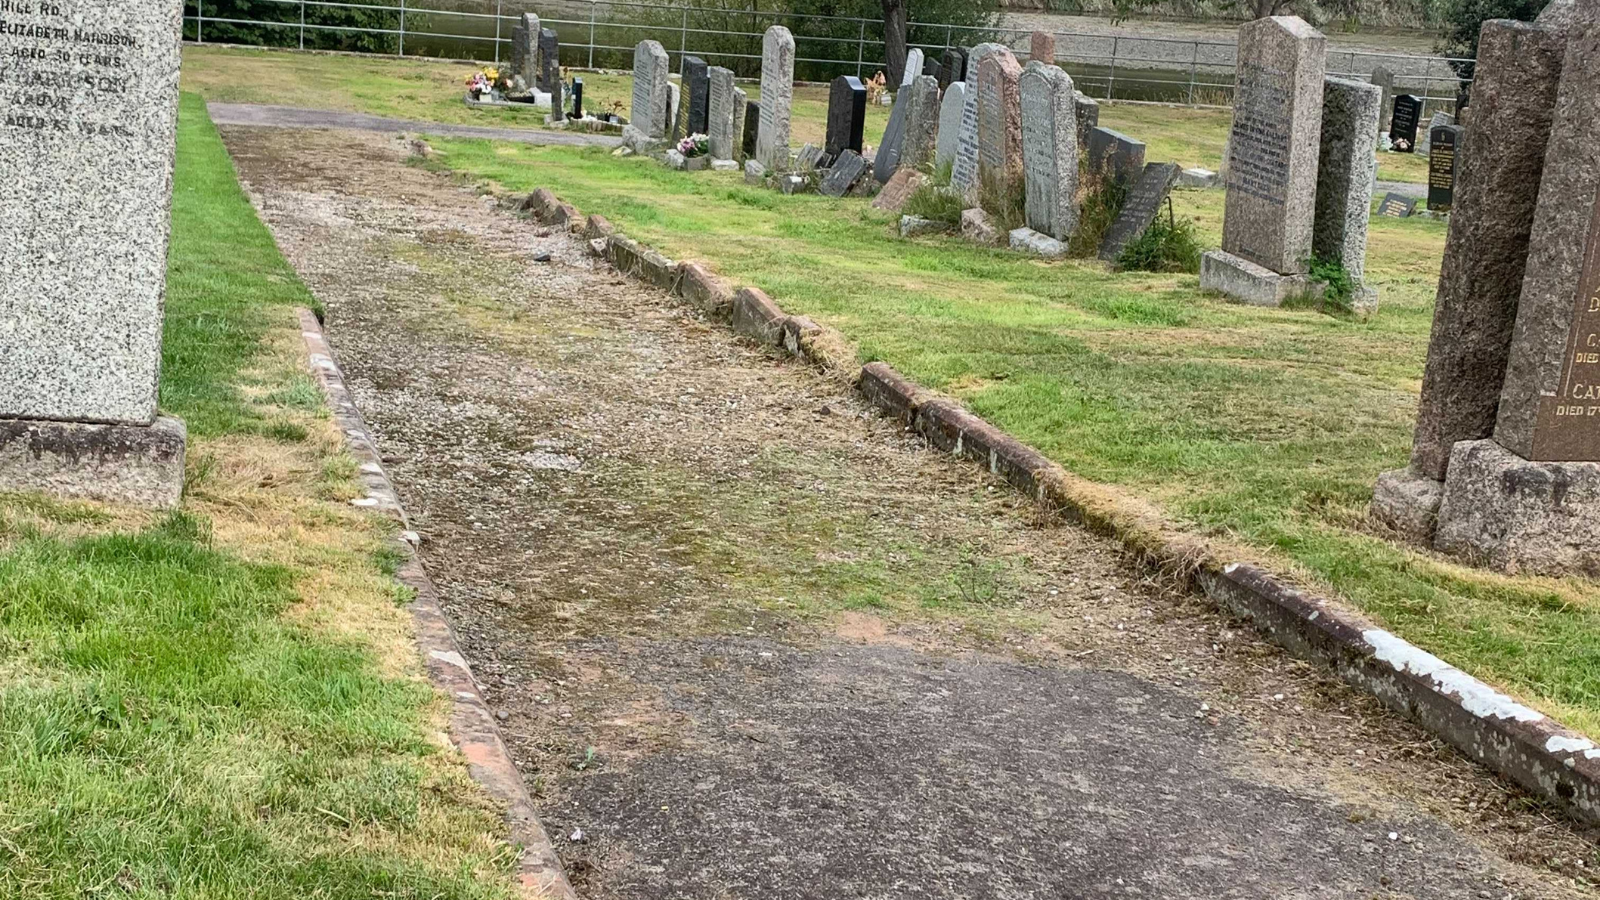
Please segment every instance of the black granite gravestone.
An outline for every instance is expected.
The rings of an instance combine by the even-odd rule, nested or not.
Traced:
[[[760,123],[760,105],[758,101],[747,101],[744,120],[744,127],[742,135],[742,152],[745,159],[753,159],[756,155],[756,146]]]
[[[572,98],[572,108],[571,117],[575,119],[583,119],[583,93],[584,83],[582,78],[574,78],[571,90]]]
[[[1422,100],[1414,95],[1402,94],[1394,96],[1392,116],[1389,131],[1392,150],[1396,152],[1410,153],[1415,151],[1418,126],[1422,108]]]
[[[695,56],[686,56],[682,58],[681,79],[681,90],[687,95],[686,100],[682,102],[684,121],[680,130],[683,135],[708,134],[709,122],[709,98],[710,94],[709,67],[703,59]]]
[[[863,135],[866,101],[866,91],[860,80],[853,76],[839,76],[833,80],[830,91],[825,147],[825,153],[830,161],[847,148],[859,154],[863,148]]]
[[[565,117],[562,100],[563,83],[560,74],[560,47],[556,32],[547,28],[541,29],[539,38],[540,76],[539,89],[550,94],[552,99],[551,110],[551,118],[555,121],[562,121]]]
[[[1127,245],[1141,236],[1151,226],[1176,182],[1180,169],[1176,163],[1157,163],[1144,166],[1142,173],[1129,189],[1121,209],[1105,236],[1099,250],[1101,260],[1116,261]]]
[[[1459,164],[1458,156],[1461,138],[1464,133],[1463,127],[1452,125],[1439,125],[1430,130],[1430,145],[1427,206],[1430,211],[1447,212],[1452,208],[1455,182]]]
[[[1391,192],[1386,194],[1379,206],[1378,215],[1382,217],[1402,218],[1409,217],[1413,214],[1415,207],[1415,200],[1396,193]]]
[[[933,76],[937,80],[940,76],[942,67],[939,61],[933,57],[931,53],[924,57],[923,69],[921,74]]]
[[[944,51],[940,62],[939,81],[939,87],[942,94],[951,83],[966,80],[967,55],[965,50],[958,48],[949,48]]]
[[[1088,168],[1093,173],[1120,182],[1127,182],[1142,174],[1145,164],[1145,144],[1113,130],[1097,126],[1090,130],[1088,144]]]

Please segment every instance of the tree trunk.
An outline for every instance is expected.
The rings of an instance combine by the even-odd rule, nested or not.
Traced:
[[[907,42],[907,11],[905,0],[881,0],[883,12],[887,89],[896,92],[903,80],[908,51]]]

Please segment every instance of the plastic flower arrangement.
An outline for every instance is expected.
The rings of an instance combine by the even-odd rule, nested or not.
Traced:
[[[508,86],[496,67],[486,67],[468,77],[466,82],[469,90],[476,96],[489,93],[495,90],[504,90]]]
[[[707,155],[709,151],[708,138],[706,134],[694,134],[682,139],[679,143],[677,149],[686,158],[694,158]]]

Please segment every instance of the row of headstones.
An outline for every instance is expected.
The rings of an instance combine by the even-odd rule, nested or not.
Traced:
[[[1376,516],[1418,542],[1512,571],[1555,573],[1600,571],[1600,358],[1600,69],[1592,64],[1600,50],[1600,0],[1554,0],[1535,23],[1493,19],[1482,26],[1461,168],[1439,284],[1410,465],[1380,477],[1372,506]]]
[[[551,120],[558,122],[565,120],[563,96],[564,87],[560,72],[560,44],[556,32],[548,28],[543,28],[539,17],[532,13],[524,13],[513,27],[510,66],[510,80],[513,91],[525,92],[534,90],[551,95]],[[577,101],[576,114],[581,118],[581,97]]]

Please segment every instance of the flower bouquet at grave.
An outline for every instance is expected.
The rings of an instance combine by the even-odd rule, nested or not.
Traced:
[[[687,159],[691,159],[706,156],[709,152],[709,143],[708,136],[704,134],[694,134],[682,139],[677,146],[678,151]]]

